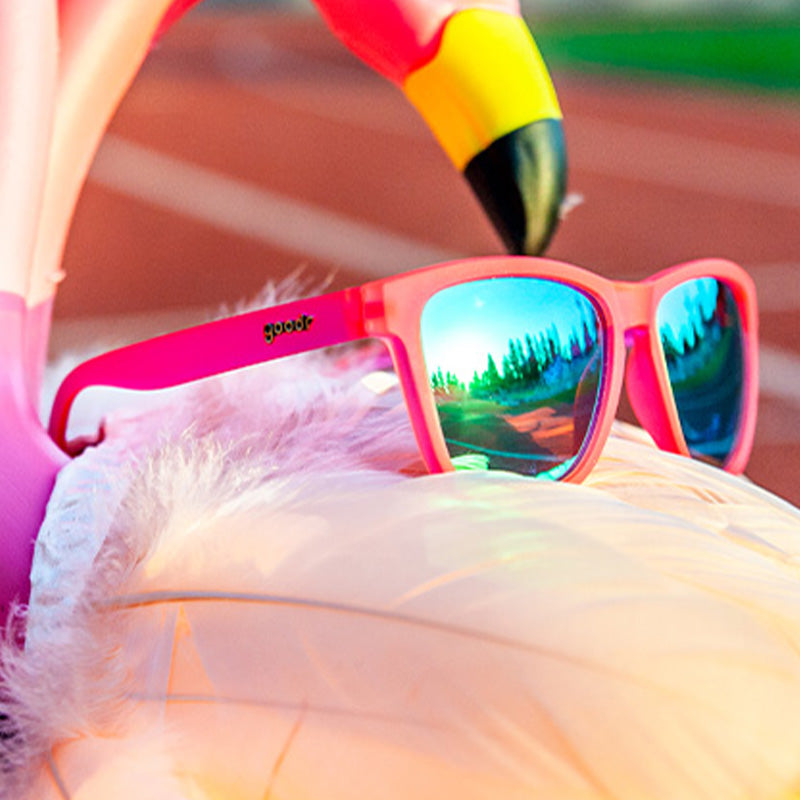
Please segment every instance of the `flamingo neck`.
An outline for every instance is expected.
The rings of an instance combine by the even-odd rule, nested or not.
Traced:
[[[25,332],[29,313],[23,297],[11,292],[0,292],[0,552],[0,622],[4,621],[13,601],[27,602],[30,587],[29,578],[35,541],[57,473],[68,459],[50,440],[36,415],[29,391],[30,376],[26,371],[25,346]]]

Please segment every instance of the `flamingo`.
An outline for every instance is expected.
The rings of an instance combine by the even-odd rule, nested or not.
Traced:
[[[541,485],[507,474],[452,473],[412,479],[392,468],[410,459],[410,436],[392,390],[373,389],[375,376],[361,363],[330,378],[315,357],[279,362],[267,387],[255,374],[234,374],[148,414],[111,420],[108,440],[70,462],[49,443],[33,413],[63,238],[76,195],[105,122],[159,29],[192,3],[82,0],[24,5],[6,0],[2,8],[3,53],[25,82],[1,71],[4,142],[17,156],[0,162],[4,206],[3,357],[0,436],[20,460],[2,467],[3,505],[5,599],[25,596],[32,540],[51,497],[38,540],[25,648],[7,642],[0,659],[0,796],[28,800],[160,798],[166,800],[262,800],[266,798],[579,798],[796,798],[800,776],[800,610],[798,511],[742,479],[655,449],[639,430],[622,426],[585,485]],[[556,111],[546,102],[532,119],[513,117],[481,137],[462,137],[435,116],[436,76],[451,71],[447,44],[387,63],[381,37],[344,31],[336,9],[356,8],[353,3],[319,4],[328,21],[353,48],[405,88],[458,168],[507,156],[530,134],[561,165]],[[504,3],[453,3],[431,41],[443,42],[453,19],[473,24],[486,11],[508,13]],[[555,166],[548,203],[557,207],[561,166]],[[548,232],[523,240],[526,252],[544,243]],[[422,3],[408,3],[409,31]]]
[[[5,83],[0,99],[6,121],[3,132],[6,152],[15,152],[0,175],[4,199],[4,273],[0,278],[0,309],[3,327],[0,439],[14,456],[0,465],[0,525],[6,557],[0,566],[0,610],[15,598],[26,599],[32,547],[55,476],[67,461],[48,439],[36,417],[55,291],[62,276],[60,265],[71,216],[92,159],[110,117],[157,36],[194,4],[192,0],[64,0],[34,3],[24,10],[9,2],[0,5]],[[457,168],[463,171],[509,246],[515,251],[537,252],[545,247],[556,225],[565,183],[565,159],[558,103],[547,71],[513,0],[401,0],[319,0],[319,8],[335,32],[365,61],[401,87],[425,118]],[[477,59],[472,42],[486,39]]]

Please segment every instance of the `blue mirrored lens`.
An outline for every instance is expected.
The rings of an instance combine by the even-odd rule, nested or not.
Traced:
[[[459,284],[437,293],[427,303],[422,314],[421,337],[425,361],[447,447],[456,469],[502,469],[539,477],[559,479],[573,466],[594,419],[601,383],[603,345],[598,314],[592,302],[579,290],[551,280],[519,277],[502,277]]]
[[[730,287],[715,278],[702,278],[685,282],[668,292],[660,301],[657,311],[658,330],[681,426],[690,454],[720,464],[724,463],[736,444],[742,410],[744,383],[743,342],[742,327],[738,309]]]

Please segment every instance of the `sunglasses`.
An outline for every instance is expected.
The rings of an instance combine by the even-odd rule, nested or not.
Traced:
[[[597,461],[617,411],[624,376],[632,410],[661,449],[705,460],[736,473],[744,469],[753,441],[757,400],[757,315],[754,284],[741,267],[721,259],[704,259],[672,267],[640,282],[612,281],[572,265],[547,259],[507,256],[470,259],[440,264],[341,291],[251,312],[172,333],[103,354],[80,365],[67,376],[56,395],[50,423],[51,437],[72,454],[81,448],[65,440],[69,411],[78,394],[91,385],[143,390],[163,389],[299,353],[367,338],[380,338],[391,353],[421,454],[431,473],[455,469],[502,469],[541,479],[580,481]]]

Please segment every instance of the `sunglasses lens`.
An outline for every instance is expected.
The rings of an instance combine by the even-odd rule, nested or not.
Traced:
[[[603,345],[599,316],[592,302],[580,291],[552,280],[518,277],[502,277],[459,284],[437,293],[427,303],[422,314],[421,335],[425,361],[448,451],[456,469],[504,469],[527,475],[556,479],[566,474],[574,464],[594,419],[602,383]]]
[[[657,311],[658,330],[683,434],[690,452],[693,456],[719,464],[724,463],[736,443],[742,409],[744,380],[743,335],[740,315],[731,289],[719,280],[711,278],[701,278],[685,282],[670,291],[660,301]]]

